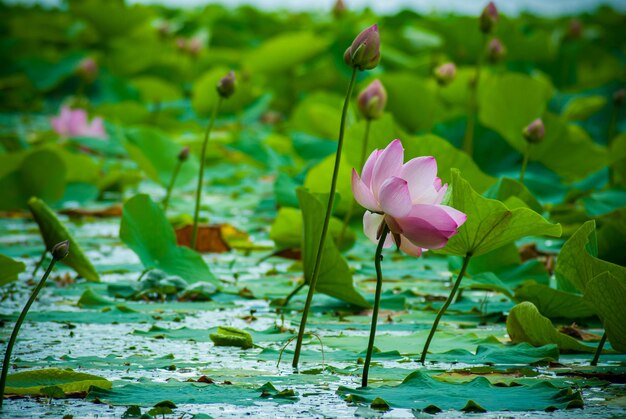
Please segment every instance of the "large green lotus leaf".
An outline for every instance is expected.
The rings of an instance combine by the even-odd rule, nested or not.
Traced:
[[[580,393],[569,389],[559,389],[547,381],[528,386],[513,386],[505,387],[492,385],[485,377],[478,377],[468,383],[456,384],[442,382],[430,377],[427,373],[419,370],[408,375],[400,385],[362,388],[355,389],[342,386],[336,392],[343,396],[349,396],[352,401],[383,407],[417,409],[432,413],[452,409],[470,412],[501,411],[523,411],[577,408],[582,407],[583,401]]]
[[[148,177],[164,186],[169,185],[175,166],[179,163],[178,155],[182,147],[178,144],[171,140],[162,132],[154,129],[146,128],[132,128],[125,132],[126,141],[125,146],[131,157],[146,174]],[[176,186],[182,186],[197,178],[199,167],[198,159],[194,155],[190,155],[188,160],[182,165],[176,181]]]
[[[333,240],[326,239],[321,260],[321,264],[316,287],[316,291],[361,307],[370,307],[369,303],[355,290],[351,272],[346,260],[342,257]],[[304,188],[298,188],[298,196],[303,216],[304,231],[302,245],[305,282],[309,283],[313,270],[322,230],[326,204],[322,202]]]
[[[598,256],[602,259],[622,266],[626,266],[626,254],[623,250],[626,246],[626,207],[625,207],[606,215],[601,218],[602,224],[597,231],[598,249]]]
[[[148,195],[138,194],[124,204],[120,230],[120,239],[135,252],[145,267],[157,268],[171,275],[176,275],[191,283],[202,281],[211,282],[218,285],[217,281],[200,255],[191,249],[177,245],[174,231],[160,207],[152,201]]]
[[[322,92],[315,92],[298,102],[290,116],[288,128],[291,132],[301,132],[314,135],[320,138],[333,140],[335,149],[341,120],[341,109],[344,98],[339,95]],[[352,113],[349,108],[348,117],[350,121]],[[307,155],[302,156],[308,158],[314,157]]]
[[[217,82],[230,71],[229,67],[215,67],[205,73],[194,82],[192,89],[192,96],[191,101],[193,109],[198,115],[205,116],[210,116],[216,105],[219,97],[216,88]],[[241,111],[263,93],[254,83],[254,78],[243,78],[237,72],[237,86],[233,95],[227,99],[223,100],[220,106],[220,113],[231,113]]]
[[[448,362],[452,363],[513,365],[545,363],[558,361],[559,357],[559,350],[557,345],[553,344],[537,347],[531,345],[525,342],[514,345],[490,344],[477,345],[475,354],[465,349],[455,349],[442,353],[429,354],[429,360],[433,362]]]
[[[539,161],[545,166],[568,180],[581,179],[605,167],[608,163],[607,149],[595,143],[586,131],[578,125],[568,124],[561,118],[547,112],[543,117],[545,128],[545,138],[539,145],[531,147],[530,159]]]
[[[304,187],[308,189],[313,193],[324,194],[328,194],[330,187],[336,156],[334,154],[327,157],[310,169],[305,178]],[[351,183],[351,169],[344,158],[345,154],[342,154],[336,188],[336,192],[341,198],[335,202],[334,213],[338,215],[346,214],[352,204],[357,206],[353,198]]]
[[[90,374],[69,370],[50,368],[51,369],[30,370],[8,375],[6,385],[5,393],[11,395],[41,395],[44,388],[54,386],[58,387],[65,393],[87,392],[91,386],[107,389],[112,388],[112,383],[105,378]]]
[[[526,144],[522,136],[522,129],[535,119],[542,116],[546,108],[547,102],[552,95],[553,89],[549,82],[544,79],[535,78],[519,73],[505,73],[499,76],[493,75],[481,81],[479,92],[479,115],[481,123],[499,133],[515,148],[522,153],[526,149]]]
[[[410,73],[389,73],[382,76],[381,80],[385,87],[388,93],[388,97],[387,110],[392,113],[398,122],[411,133],[421,131],[427,131],[431,129],[436,122],[440,120],[444,112],[437,94],[438,86],[427,79],[422,78]]]
[[[22,262],[17,261],[7,256],[0,254],[0,286],[2,286],[17,280],[19,273],[24,272],[27,266]]]
[[[267,40],[259,46],[252,49],[242,61],[253,73],[274,73],[288,71],[292,71],[295,66],[309,60],[324,51],[327,47],[329,43],[328,39],[312,32],[304,31],[302,32],[283,33]]]
[[[74,1],[70,2],[70,9],[73,15],[83,19],[93,26],[105,41],[111,38],[120,37],[134,30],[145,22],[150,18],[152,13],[150,9],[141,5],[126,6],[123,2],[103,0],[89,0],[85,1]]]
[[[527,342],[534,346],[542,346],[550,344],[556,344],[562,352],[574,352],[593,353],[596,349],[595,347],[583,344],[572,337],[559,332],[554,327],[551,321],[542,315],[532,302],[523,302],[512,308],[507,318],[506,326],[509,336],[514,343],[518,343]]]
[[[51,63],[41,58],[30,58],[20,62],[20,66],[37,89],[43,91],[47,91],[56,87],[66,79],[75,74],[76,69],[79,63],[84,57],[84,53],[72,53]]]
[[[269,238],[274,241],[278,249],[300,248],[303,238],[303,220],[302,211],[295,208],[284,207],[279,210],[269,233]],[[336,243],[343,227],[343,221],[332,216],[329,226],[329,234]],[[352,246],[356,239],[355,234],[351,229],[347,228],[344,234],[344,239],[341,248]]]
[[[591,96],[576,97],[569,101],[561,114],[568,120],[583,120],[588,118],[592,115],[599,111],[606,105],[607,100],[604,96],[596,95]]]
[[[559,237],[561,233],[561,226],[557,224],[551,224],[538,214],[530,209],[523,207],[512,209],[507,208],[502,202],[484,197],[475,192],[468,182],[462,178],[458,170],[452,170],[452,182],[451,205],[467,215],[467,220],[459,229],[459,233],[451,238],[446,246],[442,251],[447,254],[462,255],[470,254],[478,256],[526,236],[537,235],[545,235]]]
[[[597,258],[598,251],[594,219],[584,223],[568,240],[563,246],[558,257],[555,268],[555,275],[557,279],[557,285],[559,289],[570,292],[585,294],[588,282],[604,272],[610,272],[612,275],[620,280],[626,280],[626,268],[620,266]]]
[[[143,101],[150,103],[167,102],[176,100],[182,98],[182,93],[179,87],[161,78],[152,76],[140,76],[132,79],[132,85],[138,90]]]
[[[607,271],[597,276],[588,282],[584,298],[592,304],[596,312],[603,322],[607,336],[611,344],[612,348],[626,354],[626,278],[618,278]]]
[[[0,210],[12,210],[26,208],[28,200],[34,195],[52,204],[62,198],[66,188],[67,168],[61,156],[54,151],[47,149],[42,149],[31,152],[23,153],[7,154],[0,156],[0,166],[6,163],[1,172],[6,173],[0,180]]]
[[[528,301],[533,303],[538,309],[543,316],[550,318],[582,319],[595,316],[594,307],[584,300],[581,296],[560,290],[551,288],[544,284],[539,284],[534,281],[529,281],[514,291],[516,301]]]
[[[526,187],[526,186],[516,180],[509,178],[499,178],[497,182],[488,189],[483,195],[487,198],[505,201],[511,197],[516,197],[522,200],[529,208],[538,213],[542,213],[543,209],[542,205]]]
[[[238,406],[249,406],[264,402],[283,403],[295,402],[297,398],[293,392],[283,393],[285,397],[273,396],[263,398],[262,394],[266,392],[267,388],[250,388],[233,385],[207,384],[203,383],[170,381],[168,382],[147,382],[126,384],[109,390],[95,388],[90,391],[88,399],[92,400],[96,399],[112,405],[129,405],[152,406],[161,401],[167,400],[177,404],[206,404],[225,403]]]
[[[69,255],[60,262],[75,270],[80,276],[84,277],[87,281],[99,282],[100,278],[97,272],[76,241],[50,208],[46,205],[44,201],[33,196],[28,202],[28,206],[34,218],[38,225],[47,249],[50,250],[57,244],[65,240],[70,240]]]
[[[585,208],[585,212],[591,217],[597,217],[608,214],[617,210],[626,208],[626,190],[611,189],[607,190],[604,190],[592,192],[590,195],[582,199],[582,202]]]

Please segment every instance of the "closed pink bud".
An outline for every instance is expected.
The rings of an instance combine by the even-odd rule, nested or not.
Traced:
[[[227,98],[231,96],[235,92],[236,86],[236,77],[234,71],[231,71],[219,81],[216,87],[219,95],[223,98]]]
[[[185,146],[179,153],[178,156],[178,160],[182,162],[186,161],[188,159],[190,152],[190,151],[189,147]]]
[[[582,22],[578,19],[572,19],[569,23],[569,25],[567,33],[568,37],[572,39],[577,39],[581,37],[583,28],[582,26]]]
[[[380,37],[377,24],[372,26],[362,31],[355,39],[351,45],[346,51],[344,55],[344,60],[347,65],[361,71],[374,68],[380,63]]]
[[[76,70],[77,74],[81,77],[86,81],[90,82],[96,79],[98,72],[98,66],[95,60],[90,57],[88,57],[81,60],[78,65]]]
[[[488,58],[492,63],[496,63],[504,57],[506,53],[506,49],[498,38],[493,38],[489,43],[487,49],[487,54]]]
[[[482,12],[479,19],[479,24],[481,32],[487,34],[492,32],[498,20],[499,16],[498,10],[493,2],[489,2]]]
[[[538,118],[525,127],[523,131],[523,135],[526,140],[527,141],[532,144],[540,143],[543,139],[545,135],[545,129],[542,119]]]
[[[434,71],[434,75],[439,85],[445,86],[452,82],[455,78],[457,69],[454,63],[446,63],[437,67]]]
[[[187,44],[187,49],[189,53],[193,56],[197,56],[201,50],[203,45],[203,44],[202,40],[198,37],[193,37],[195,38],[190,39]]]
[[[377,119],[383,114],[387,101],[387,93],[380,80],[375,80],[367,86],[358,96],[357,105],[359,110],[365,119],[371,120],[373,119]]]
[[[336,1],[332,10],[333,15],[337,18],[338,18],[346,14],[347,10],[347,8],[343,0],[336,0]]]

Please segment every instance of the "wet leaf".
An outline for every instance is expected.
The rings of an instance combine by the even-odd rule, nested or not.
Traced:
[[[492,385],[485,377],[478,377],[468,383],[458,384],[447,383],[435,380],[422,371],[415,371],[406,377],[404,381],[398,386],[383,386],[376,388],[359,388],[355,389],[342,386],[336,392],[343,396],[350,396],[352,401],[359,403],[371,403],[377,399],[382,399],[388,406],[396,408],[415,409],[427,411],[438,411],[451,409],[473,411],[497,411],[502,410],[515,411],[548,410],[574,408],[579,408],[583,405],[581,394],[571,389],[561,390],[546,381],[529,386],[502,387]]]
[[[223,238],[221,225],[200,225],[198,229],[196,246],[197,252],[208,253],[206,252],[219,253],[227,252],[231,249],[227,242]],[[193,225],[185,225],[184,227],[180,227],[175,230],[177,243],[182,246],[191,247],[191,241],[193,229]]]
[[[215,346],[230,346],[239,347],[243,349],[249,349],[253,347],[253,343],[252,336],[247,332],[243,330],[232,327],[220,326],[217,331],[217,333],[213,333],[209,335]]]
[[[603,322],[607,336],[613,348],[623,353],[626,352],[626,309],[626,279],[623,277],[619,278],[613,275],[609,270],[596,276],[588,282],[584,298],[592,304],[596,312]]]
[[[8,375],[7,381],[6,394],[25,395],[36,395],[43,394],[41,390],[54,386],[65,393],[75,393],[87,391],[93,386],[103,389],[111,389],[112,383],[104,378],[95,375],[69,370],[64,370],[52,368],[50,369],[30,370]]]

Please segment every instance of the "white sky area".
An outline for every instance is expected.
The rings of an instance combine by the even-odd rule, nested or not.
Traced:
[[[488,0],[343,0],[350,9],[358,10],[369,7],[379,14],[391,14],[403,9],[413,10],[422,13],[451,13],[473,15],[478,15]],[[503,14],[515,16],[523,12],[547,16],[575,15],[585,11],[593,11],[599,6],[604,4],[609,5],[618,10],[626,12],[626,0],[498,0],[494,1]],[[127,3],[161,4],[173,7],[199,7],[213,3],[218,3],[233,7],[244,5],[253,5],[265,10],[289,10],[296,11],[309,10],[326,11],[333,7],[334,0],[200,0],[127,0]],[[61,4],[62,0],[4,0],[5,3],[38,4],[49,6],[57,6]]]

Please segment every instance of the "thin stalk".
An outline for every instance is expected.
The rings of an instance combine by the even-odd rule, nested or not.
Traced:
[[[434,322],[426,341],[421,355],[420,362],[424,365],[428,350],[428,349],[433,338],[439,323],[443,315],[453,300],[456,293],[459,287],[467,269],[471,256],[469,252],[465,257],[463,263],[461,270],[455,282],[452,290],[446,301],[439,311]]]
[[[35,277],[40,267],[43,263],[45,259],[48,252],[47,248],[46,250],[45,248],[41,256],[41,257],[37,263],[36,262],[35,268],[32,274],[33,277]]]
[[[197,236],[199,213],[200,204],[204,171],[206,150],[212,128],[213,128],[216,117],[222,101],[222,97],[220,95],[216,104],[215,105],[208,125],[205,134],[200,157],[200,165],[196,195],[196,200],[195,204],[193,228],[191,242],[191,248],[195,250],[197,243]]]
[[[607,130],[607,147],[610,151],[613,140],[615,135],[615,131],[617,122],[617,118],[618,108],[614,105],[612,110],[610,119],[609,124]],[[611,164],[608,167],[609,172],[608,176],[609,186],[615,186],[615,174]]]
[[[593,366],[597,366],[603,347],[607,339],[607,335],[606,332],[604,332],[596,350],[595,354],[592,360],[590,365]]]
[[[177,158],[177,162],[171,177],[170,182],[167,188],[165,197],[162,204],[164,213],[166,213],[173,188],[183,163],[183,161]]]
[[[355,202],[356,201],[352,200],[351,204],[344,218],[342,228],[337,241],[337,246],[339,247],[342,245],[346,230],[354,212],[355,206]],[[369,135],[370,130],[371,120],[366,118],[366,125],[365,129],[364,138],[362,144],[360,163],[358,167],[362,168],[364,166],[367,155]]]
[[[477,93],[480,76],[481,71],[484,59],[486,43],[487,43],[487,37],[483,35],[483,46],[479,54],[476,67],[476,72],[473,80],[470,85],[470,94],[468,110],[467,123],[462,146],[464,151],[471,157],[473,156],[473,144],[475,127],[475,123],[477,103]]]
[[[6,349],[0,380],[0,408],[2,407],[8,372],[10,364],[10,359],[13,347],[14,347],[20,328],[32,304],[45,283],[57,260],[53,258],[41,280],[31,295],[28,301],[24,307],[15,325]]]
[[[382,290],[382,281],[383,283],[381,264],[383,246],[389,232],[388,226],[385,223],[377,246],[374,260],[377,277],[374,306],[372,316],[372,320],[366,356],[363,370],[362,381],[362,387],[368,387],[368,377],[375,339],[380,302]]]
[[[531,148],[531,143],[529,142],[528,141],[524,155],[523,160],[522,166],[520,172],[520,183],[524,184],[524,177],[527,166],[529,159]]]
[[[292,366],[297,369],[299,360],[307,319],[320,269],[321,259],[328,230],[336,190],[336,186],[342,151],[347,112],[357,73],[356,67],[353,71],[346,95],[342,111],[337,149],[330,191],[322,231],[318,248],[313,272],[309,282],[309,288],[299,329]]]
[[[298,293],[306,284],[306,282],[302,282],[302,283],[298,285],[295,289],[291,291],[289,295],[285,298],[281,305],[281,306],[285,306],[289,303],[290,299]]]

